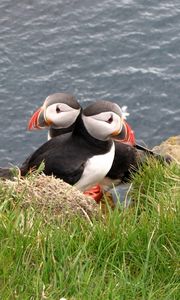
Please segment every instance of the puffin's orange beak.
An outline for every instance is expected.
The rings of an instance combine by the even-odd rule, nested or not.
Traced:
[[[28,126],[28,130],[44,129],[42,128],[47,127],[49,127],[52,123],[52,121],[48,119],[45,119],[44,114],[44,108],[42,107],[40,107],[32,116],[29,121]]]
[[[134,132],[128,123],[124,120],[123,121],[123,127],[121,131],[114,139],[115,141],[127,144],[133,146],[134,146],[136,142],[135,137],[135,136]]]
[[[28,126],[28,130],[31,130],[40,129],[39,125],[38,124],[38,120],[39,116],[42,111],[42,107],[38,109],[32,116],[29,121]]]

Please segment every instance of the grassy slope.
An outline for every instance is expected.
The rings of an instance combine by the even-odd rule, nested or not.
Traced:
[[[47,224],[31,207],[24,212],[20,208],[21,199],[10,191],[4,190],[0,185],[0,299],[59,299],[63,296],[67,299],[95,300],[118,299],[129,300],[133,299],[156,300],[164,299],[168,300],[175,299],[180,299],[180,280],[180,242],[179,238],[180,226],[180,169],[176,166],[164,168],[158,163],[152,161],[135,176],[132,193],[135,200],[135,206],[124,211],[113,211],[107,221],[94,221],[93,224],[76,217],[70,222],[62,222],[57,219]]]

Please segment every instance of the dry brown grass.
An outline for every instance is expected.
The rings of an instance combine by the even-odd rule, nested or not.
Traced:
[[[22,200],[22,208],[32,207],[38,211],[43,213],[51,212],[53,217],[58,215],[62,216],[66,218],[71,215],[80,215],[90,220],[92,216],[95,217],[99,214],[99,205],[91,198],[82,194],[80,191],[68,184],[63,181],[52,176],[46,176],[43,174],[33,174],[33,172],[30,176],[23,178],[14,177],[14,181],[9,180],[5,180],[1,182],[4,189],[11,189],[11,193],[18,195]]]

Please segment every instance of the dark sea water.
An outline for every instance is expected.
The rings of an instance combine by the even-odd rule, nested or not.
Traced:
[[[30,132],[26,130],[28,120],[33,111],[41,105],[46,96],[53,93],[67,91],[76,95],[82,105],[86,105],[90,101],[101,98],[111,100],[123,105],[127,105],[130,115],[128,120],[134,129],[138,140],[142,140],[147,146],[152,147],[172,135],[180,135],[180,0],[169,1],[115,0],[102,0],[98,1],[80,0],[22,0],[0,0],[0,166],[21,163],[26,157],[30,153],[46,140],[47,132]]]

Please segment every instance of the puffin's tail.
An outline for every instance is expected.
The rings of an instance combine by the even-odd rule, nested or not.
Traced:
[[[135,146],[136,149],[142,151],[143,154],[143,151],[145,155],[146,154],[150,156],[152,156],[157,159],[164,164],[165,163],[170,164],[172,161],[172,157],[171,157],[168,155],[161,155],[152,150],[149,149],[136,143]]]

